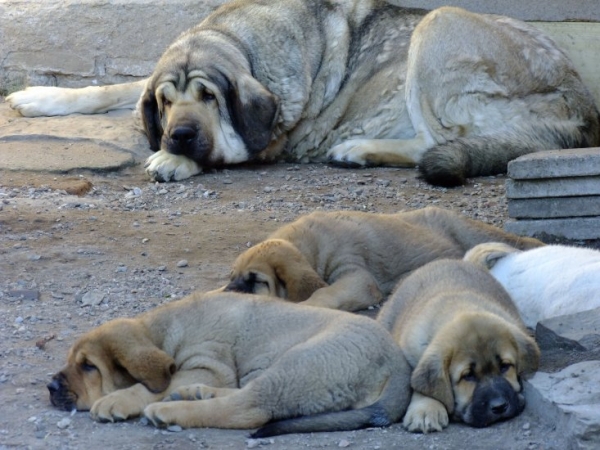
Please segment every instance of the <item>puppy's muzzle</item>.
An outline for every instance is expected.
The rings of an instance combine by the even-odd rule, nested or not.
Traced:
[[[59,373],[54,375],[50,383],[47,384],[47,387],[52,405],[58,408],[70,411],[76,408],[76,396],[71,392],[70,392],[66,386],[66,379],[63,373]]]
[[[525,401],[523,396],[515,391],[511,385],[504,377],[497,376],[480,382],[477,386],[473,394],[472,402],[462,415],[462,420],[471,426],[480,428],[488,426],[496,422],[506,420],[516,416],[522,412],[525,405]]]
[[[234,278],[225,288],[224,291],[229,291],[245,293],[254,293],[254,283],[244,279],[242,276]]]

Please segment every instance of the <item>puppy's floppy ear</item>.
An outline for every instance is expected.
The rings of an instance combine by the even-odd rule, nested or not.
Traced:
[[[449,371],[449,358],[440,355],[438,351],[432,351],[429,347],[419,361],[411,376],[411,387],[416,391],[420,393],[433,398],[443,403],[447,409],[448,413],[452,413],[454,409],[454,396]]]
[[[248,151],[252,154],[258,153],[266,148],[270,142],[278,118],[279,108],[279,98],[270,92],[252,76],[243,73],[237,79],[230,90],[228,99],[234,128],[242,138]]]
[[[513,334],[517,344],[518,356],[518,373],[527,372],[532,372],[538,370],[540,355],[540,351],[538,346],[534,339],[525,332],[515,327]]]
[[[154,393],[160,393],[167,389],[171,381],[171,377],[175,373],[176,367],[174,360],[151,341],[147,329],[139,322],[129,319],[123,319],[117,323],[108,339],[107,348],[110,356],[136,380],[141,383],[149,390]]]
[[[154,152],[160,150],[161,141],[163,133],[162,125],[158,107],[158,103],[152,86],[153,84],[150,80],[142,97],[141,102],[141,108],[140,108],[144,129],[151,148]]]

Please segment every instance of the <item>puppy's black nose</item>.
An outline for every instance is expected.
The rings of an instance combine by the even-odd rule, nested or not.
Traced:
[[[188,126],[181,126],[174,129],[171,133],[171,139],[176,142],[181,143],[192,140],[197,136],[197,131],[192,128]]]
[[[490,402],[490,409],[492,413],[499,416],[500,415],[504,414],[507,410],[509,406],[508,402],[504,399],[502,398],[496,398]]]
[[[60,389],[60,384],[58,380],[53,378],[51,382],[47,384],[47,387],[51,395],[52,394],[56,392]]]

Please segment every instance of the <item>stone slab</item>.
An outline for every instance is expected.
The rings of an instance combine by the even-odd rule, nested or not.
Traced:
[[[545,151],[533,153],[519,157],[514,160],[509,162],[508,167],[507,174],[511,179],[520,180],[588,176],[600,175],[600,148],[596,147],[595,148],[560,150]]]
[[[18,139],[0,140],[0,169],[11,170],[29,170],[34,171],[63,173],[78,169],[83,170],[112,171],[134,165],[135,161],[132,154],[109,144],[105,142],[80,139],[69,140],[52,138],[47,136],[31,136]]]
[[[568,239],[581,240],[596,239],[600,239],[600,217],[590,217],[586,218],[545,219],[531,220],[510,220],[505,222],[504,229],[508,232],[525,236],[539,236],[544,235],[555,236]]]
[[[579,217],[600,216],[600,196],[583,196],[579,197],[559,197],[532,199],[510,199],[508,202],[508,215],[512,218],[530,218],[535,219]]]
[[[569,438],[570,448],[590,450],[600,448],[600,361],[586,361],[569,366],[561,371],[554,373],[537,372],[534,376],[525,382],[525,394],[528,408],[534,409],[539,416],[548,421],[556,424],[557,428]]]
[[[508,199],[536,198],[555,197],[572,197],[577,196],[600,195],[600,176],[589,176],[587,177],[580,177],[562,178],[539,180],[540,179],[523,181],[519,180],[507,179],[506,184],[506,195]]]
[[[583,350],[591,350],[596,348],[600,348],[600,306],[598,308],[574,314],[551,318],[541,321],[539,324],[559,338],[579,344]],[[598,304],[600,304],[600,290],[598,293]],[[536,331],[536,341],[537,339],[537,329]],[[599,284],[600,282],[600,273],[599,275]]]

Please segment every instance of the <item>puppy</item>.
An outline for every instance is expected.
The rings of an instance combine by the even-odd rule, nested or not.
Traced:
[[[552,317],[580,312],[600,307],[600,251],[589,248],[573,247],[561,245],[551,245],[533,250],[521,251],[503,243],[486,243],[476,246],[465,255],[465,259],[483,265],[499,281],[512,297],[526,325],[531,328],[535,328],[537,322]]]
[[[242,253],[233,264],[230,282],[225,290],[269,295],[304,304],[351,311],[360,310],[379,303],[390,294],[397,282],[418,267],[439,258],[462,258],[467,250],[479,243],[498,240],[525,249],[534,248],[543,245],[539,240],[509,234],[495,227],[463,217],[453,212],[429,206],[420,210],[390,214],[378,214],[359,212],[315,212],[279,229],[266,240]]]
[[[196,294],[130,319],[117,319],[106,323],[82,336],[70,349],[66,365],[48,384],[52,404],[61,409],[90,410],[94,420],[115,422],[143,414],[156,426],[175,424],[185,427],[210,427],[244,429],[262,427],[254,437],[296,432],[348,430],[371,426],[385,426],[399,420],[406,410],[410,397],[410,370],[405,358],[387,331],[372,319],[337,311],[305,307],[242,294],[213,292],[208,294]]]
[[[473,264],[457,260],[440,260],[428,264],[417,270],[402,282],[380,312],[377,320],[391,332],[413,368],[411,383],[414,392],[402,424],[410,431],[440,431],[448,425],[449,416],[475,427],[482,427],[516,416],[524,409],[525,401],[522,392],[520,373],[537,370],[539,360],[539,350],[534,340],[528,335],[515,306],[502,286],[483,269]]]

